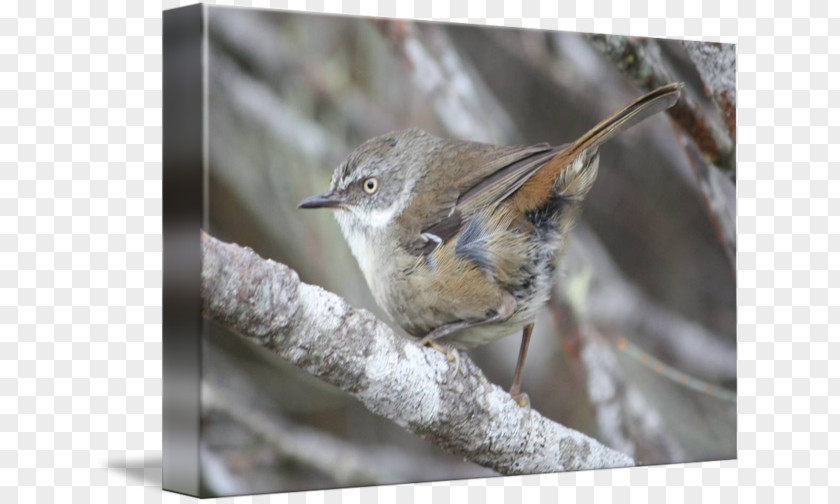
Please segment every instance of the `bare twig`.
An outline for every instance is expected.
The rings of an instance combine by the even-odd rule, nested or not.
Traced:
[[[616,347],[621,353],[630,357],[644,366],[649,368],[658,374],[667,378],[677,384],[688,389],[717,398],[723,401],[735,402],[737,398],[735,393],[726,389],[698,379],[680,371],[649,355],[624,337],[620,337],[616,342]]]
[[[616,67],[630,77],[641,88],[648,91],[675,80],[662,61],[656,40],[631,37],[593,34],[589,36],[594,46],[615,62]],[[684,93],[678,103],[668,110],[669,114],[691,138],[705,156],[733,180],[735,172],[734,141],[726,129],[701,109],[688,93]]]
[[[488,382],[479,368],[465,355],[461,355],[458,375],[453,375],[453,367],[441,353],[394,334],[388,326],[365,311],[353,309],[341,298],[318,287],[301,283],[295,272],[282,264],[261,258],[249,249],[221,242],[202,232],[202,261],[201,294],[203,316],[269,349],[310,373],[354,395],[371,411],[390,420],[446,450],[504,474],[525,474],[633,465],[632,459],[578,432],[546,419],[536,411],[523,409],[501,388]]]
[[[733,139],[736,139],[736,83],[735,79],[736,55],[736,47],[732,44],[711,43],[691,41],[683,41],[683,46],[696,67],[707,92],[721,110],[728,128]]]

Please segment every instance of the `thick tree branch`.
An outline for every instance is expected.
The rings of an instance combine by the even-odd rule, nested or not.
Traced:
[[[604,446],[595,440],[547,419],[534,410],[523,409],[511,399],[507,392],[487,380],[479,368],[465,355],[461,355],[458,374],[453,377],[453,364],[437,351],[419,346],[412,340],[395,335],[389,327],[366,311],[353,309],[341,298],[318,287],[302,283],[295,272],[284,265],[261,258],[251,250],[222,242],[202,232],[202,263],[201,296],[203,316],[269,349],[310,373],[354,395],[371,411],[390,420],[446,450],[504,474],[526,474],[634,465],[632,458]]]

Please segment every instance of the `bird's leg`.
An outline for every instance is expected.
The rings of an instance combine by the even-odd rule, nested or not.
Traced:
[[[518,404],[523,407],[530,407],[530,400],[527,394],[521,391],[521,383],[522,373],[529,343],[534,325],[532,322],[523,328],[522,337],[519,354],[515,370],[514,379],[509,393]]]
[[[490,311],[491,315],[484,319],[472,320],[465,320],[448,323],[437,327],[420,340],[420,345],[429,345],[433,342],[460,330],[490,323],[500,322],[508,319],[513,314],[515,307],[515,301],[512,296],[507,296],[498,310]]]
[[[485,323],[489,319],[484,319],[476,321],[459,321],[441,325],[430,332],[420,340],[420,345],[426,345],[433,346],[432,343],[457,331]]]
[[[499,309],[495,311],[492,315],[484,319],[465,321],[457,321],[439,326],[430,332],[419,341],[420,345],[427,345],[445,354],[449,361],[455,360],[456,364],[455,374],[457,374],[459,363],[458,353],[454,346],[450,344],[444,344],[436,341],[463,329],[485,324],[504,321],[511,317],[515,308],[515,301],[512,296],[507,295]]]

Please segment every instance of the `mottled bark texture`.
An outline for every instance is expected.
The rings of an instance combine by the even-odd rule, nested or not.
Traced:
[[[736,46],[732,44],[725,44],[689,41],[684,41],[683,45],[696,68],[709,94],[721,110],[732,138],[736,139],[736,83],[735,79],[736,55]]]
[[[366,311],[352,308],[342,298],[319,287],[302,283],[295,272],[284,265],[260,257],[250,249],[222,242],[202,232],[202,263],[201,296],[203,316],[269,349],[310,373],[352,394],[372,412],[388,419],[444,449],[504,474],[523,474],[627,466],[634,465],[630,457],[606,447],[595,440],[547,419],[536,411],[521,408],[506,391],[488,381],[478,367],[462,352],[457,376],[453,376],[454,364],[434,349],[421,347],[413,340],[396,335],[389,327]]]

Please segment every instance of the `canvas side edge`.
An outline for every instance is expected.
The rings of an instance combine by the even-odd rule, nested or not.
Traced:
[[[205,6],[198,4],[164,11],[163,16],[163,129],[163,290],[162,309],[163,339],[163,489],[194,496],[200,496],[200,427],[201,341],[203,329],[199,296],[201,264],[200,233],[204,203],[205,139],[205,88],[204,84]]]

